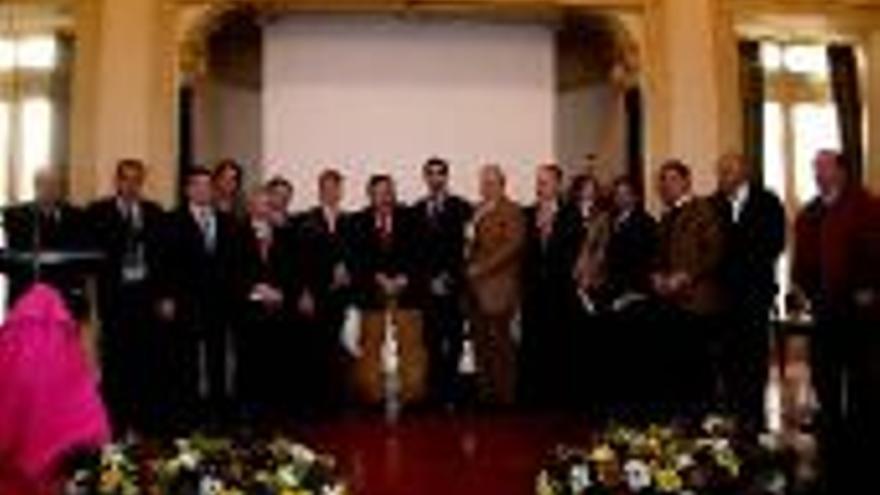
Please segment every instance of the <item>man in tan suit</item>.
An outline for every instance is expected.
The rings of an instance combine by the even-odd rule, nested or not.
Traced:
[[[663,164],[660,171],[658,189],[665,208],[659,227],[659,246],[652,282],[655,293],[667,308],[669,317],[667,328],[669,348],[666,354],[670,359],[671,382],[669,386],[674,406],[698,413],[712,397],[716,381],[713,371],[711,351],[716,340],[712,335],[717,331],[719,314],[723,308],[723,301],[719,285],[719,269],[723,251],[724,238],[720,220],[711,203],[706,198],[697,198],[691,193],[691,170],[681,161],[672,160]]]
[[[515,350],[511,334],[511,323],[518,309],[520,300],[520,267],[525,238],[525,225],[523,215],[518,205],[507,197],[505,191],[505,176],[498,165],[487,165],[480,171],[480,189],[482,200],[475,213],[468,230],[467,274],[470,287],[470,304],[472,323],[472,332],[478,369],[481,398],[491,404],[508,405],[514,401],[516,382]]]

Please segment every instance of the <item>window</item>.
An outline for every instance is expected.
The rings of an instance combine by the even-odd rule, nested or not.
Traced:
[[[29,200],[33,197],[32,177],[37,170],[52,164],[52,148],[53,110],[50,95],[50,90],[58,56],[58,46],[54,36],[46,34],[30,34],[19,36],[0,36],[0,156],[0,164],[3,170],[0,174],[0,206],[11,202]]]
[[[8,72],[16,69],[39,70],[51,70],[56,66],[57,48],[56,40],[52,36],[44,35],[37,35],[18,38],[0,38],[0,71]]]
[[[794,103],[791,107],[791,120],[794,150],[793,156],[795,184],[794,195],[798,204],[806,203],[817,194],[812,168],[812,162],[818,151],[825,149],[839,149],[841,144],[838,129],[836,108],[830,103]]]
[[[9,184],[11,179],[10,160],[11,151],[10,140],[10,105],[8,102],[0,101],[0,206],[8,204],[9,200]]]
[[[840,141],[836,109],[831,99],[830,72],[825,46],[814,44],[785,44],[773,42],[764,42],[761,48],[761,60],[765,70],[767,83],[764,122],[764,179],[766,184],[777,192],[784,200],[789,211],[793,213],[816,194],[812,173],[812,160],[818,150],[826,148],[839,149]]]
[[[42,97],[26,99],[21,106],[21,163],[17,186],[20,198],[32,198],[34,194],[32,179],[37,171],[49,165],[51,158],[51,106],[48,98]]]
[[[53,34],[30,34],[18,36],[0,34],[0,207],[15,202],[33,199],[33,176],[41,168],[53,165],[53,139],[54,117],[51,89],[58,60],[58,45]],[[0,321],[4,318],[7,287],[5,277],[0,277]],[[7,245],[0,228],[0,247]]]
[[[822,149],[840,149],[840,140],[836,108],[831,100],[830,71],[826,46],[819,44],[788,44],[773,42],[766,42],[761,44],[761,62],[765,72],[767,98],[764,105],[764,183],[783,199],[790,217],[816,195],[812,164],[816,152]],[[778,280],[781,288],[779,306],[784,309],[784,294],[788,293],[790,287],[788,277],[790,257],[786,254],[780,262]]]

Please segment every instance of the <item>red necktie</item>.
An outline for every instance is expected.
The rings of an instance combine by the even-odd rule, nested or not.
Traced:
[[[382,213],[384,214],[380,214],[379,221],[379,225],[380,235],[383,242],[387,243],[391,240],[392,236],[392,222],[390,214],[386,214]]]

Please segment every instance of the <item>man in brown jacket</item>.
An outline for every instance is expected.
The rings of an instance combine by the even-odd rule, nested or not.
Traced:
[[[681,161],[671,160],[662,165],[659,177],[659,194],[666,208],[659,225],[659,247],[652,282],[656,294],[663,304],[669,317],[667,328],[669,348],[666,353],[671,360],[668,390],[672,393],[673,407],[691,412],[701,412],[711,398],[715,384],[711,355],[718,315],[723,308],[723,301],[719,285],[718,272],[723,252],[723,231],[716,211],[708,200],[694,197],[691,191],[691,170]]]
[[[520,299],[520,266],[525,237],[525,225],[520,207],[507,197],[505,191],[505,176],[498,165],[487,165],[480,171],[480,188],[482,200],[475,213],[468,230],[467,274],[470,287],[470,304],[472,323],[472,332],[478,369],[481,399],[493,405],[510,405],[514,400],[516,381],[515,349],[511,333],[511,323],[519,307]]]

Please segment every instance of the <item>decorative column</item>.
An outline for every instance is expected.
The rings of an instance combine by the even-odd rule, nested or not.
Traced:
[[[175,82],[177,52],[174,33],[174,6],[161,0],[84,0],[77,17],[78,51],[77,80],[74,84],[75,96],[74,123],[81,125],[74,137],[72,191],[75,199],[85,200],[111,191],[115,162],[126,157],[143,159],[149,165],[148,194],[167,204],[173,199],[176,179],[176,161],[174,151]]]
[[[646,176],[649,182],[653,181],[657,168],[662,161],[668,158],[682,159],[693,168],[695,191],[708,194],[715,187],[715,161],[725,150],[737,148],[741,142],[740,117],[737,102],[736,38],[732,21],[722,2],[715,0],[646,0],[645,65],[649,161]],[[649,203],[657,203],[649,186]]]
[[[865,55],[867,71],[867,84],[863,85],[865,93],[864,98],[866,102],[868,121],[868,143],[866,157],[865,183],[875,191],[880,192],[880,30],[874,30],[866,37],[865,50]]]

